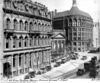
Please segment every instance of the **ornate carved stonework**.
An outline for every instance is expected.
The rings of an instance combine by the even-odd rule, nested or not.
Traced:
[[[30,0],[4,0],[4,7],[6,8],[10,8],[10,9],[22,12],[29,13],[34,15],[35,13],[35,15],[47,18],[50,18],[50,14],[45,6],[42,4],[35,2],[34,3]]]

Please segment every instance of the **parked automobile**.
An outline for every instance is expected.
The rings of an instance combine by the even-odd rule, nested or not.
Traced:
[[[45,67],[41,67],[40,70],[41,74],[45,73],[46,71],[45,70],[46,68]]]
[[[35,72],[33,71],[34,72],[29,72],[25,77],[24,79],[28,79],[36,77],[35,76]]]
[[[73,60],[76,60],[76,58],[74,57],[70,58]]]
[[[89,72],[90,70],[91,63],[90,62],[86,62],[85,64],[84,62],[84,66],[85,72]]]
[[[46,70],[49,71],[51,70],[51,66],[46,66]]]
[[[100,67],[100,65],[98,65],[97,64],[96,69],[99,69]]]
[[[91,68],[89,75],[90,78],[95,78],[98,74],[99,73],[95,70],[97,69]]]
[[[61,65],[61,62],[59,61],[58,60],[54,66],[55,67],[57,67]]]
[[[62,64],[66,62],[66,59],[64,58],[60,60],[62,61],[61,62]]]
[[[86,60],[87,58],[87,56],[82,56],[81,60]]]
[[[31,76],[27,75],[23,78],[26,79],[30,79],[30,77]]]
[[[81,75],[85,74],[85,70],[83,69],[78,69],[77,73],[76,71],[77,76],[83,76]]]
[[[37,75],[41,75],[42,73],[43,72],[39,71],[38,70]]]

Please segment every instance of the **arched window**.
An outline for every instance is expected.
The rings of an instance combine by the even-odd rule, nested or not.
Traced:
[[[76,26],[77,24],[77,19],[75,17],[73,20],[73,26]]]
[[[72,26],[72,19],[69,19],[69,26]]]
[[[10,9],[11,5],[11,0],[4,0],[4,3],[5,7],[9,7]]]
[[[80,20],[78,18],[77,25],[78,26],[80,26]]]
[[[11,40],[8,36],[6,39],[6,49],[9,49],[10,48],[10,44]]]
[[[81,19],[79,19],[79,26],[81,26]]]
[[[21,19],[20,22],[20,30],[23,30],[23,23]]]
[[[13,55],[13,67],[15,67],[16,57],[16,55]]]
[[[37,30],[37,23],[35,21],[34,26],[34,30]]]
[[[20,37],[19,40],[19,47],[22,47],[23,43],[23,37]]]
[[[28,37],[25,37],[25,39],[24,46],[27,47],[28,47]]]
[[[25,25],[25,26],[24,30],[27,31],[28,31],[28,22],[26,20]]]
[[[34,40],[34,46],[38,45],[37,44],[37,38],[35,36],[33,42]]]
[[[17,46],[17,37],[14,37],[13,40],[13,48],[16,48]]]
[[[38,30],[42,31],[41,30],[41,25],[42,24],[38,23]]]
[[[9,18],[7,18],[6,21],[6,29],[10,29],[11,22]]]
[[[17,30],[18,30],[18,23],[16,19],[14,19],[14,29]]]
[[[33,24],[34,23],[30,22],[30,27],[29,25],[30,30],[33,30]]]
[[[27,53],[25,53],[25,66],[27,63]]]
[[[20,67],[22,62],[21,57],[21,53],[19,56],[19,65]]]
[[[33,38],[30,38],[30,45],[32,48],[33,44]]]

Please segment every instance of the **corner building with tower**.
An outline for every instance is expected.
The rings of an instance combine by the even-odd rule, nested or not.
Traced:
[[[48,10],[46,6],[42,4],[35,2],[30,1],[32,0],[0,0],[0,78],[3,77],[12,77],[20,75],[27,73],[32,69],[32,70],[37,72],[41,70],[41,68],[45,68],[46,66],[50,66],[51,56],[51,41],[52,29],[51,14]]]
[[[56,30],[60,31],[60,30],[62,31],[63,30],[65,34],[66,43],[66,47],[72,52],[83,52],[88,50],[91,49],[93,40],[93,20],[89,14],[82,11],[77,7],[77,3],[76,0],[73,0],[72,8],[70,10],[62,12],[59,12],[55,13],[54,17],[53,15],[53,31],[58,31]]]

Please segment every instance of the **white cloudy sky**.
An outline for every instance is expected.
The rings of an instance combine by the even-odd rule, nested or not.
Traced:
[[[77,2],[79,9],[80,9],[88,13],[93,17],[94,21],[98,19],[100,17],[99,14],[100,16],[100,11],[99,6],[100,8],[99,4],[100,6],[100,0],[77,0]],[[57,9],[58,12],[68,10],[71,8],[72,4],[72,0],[32,0],[35,1],[39,2],[47,6],[50,11],[52,11],[56,9]]]

